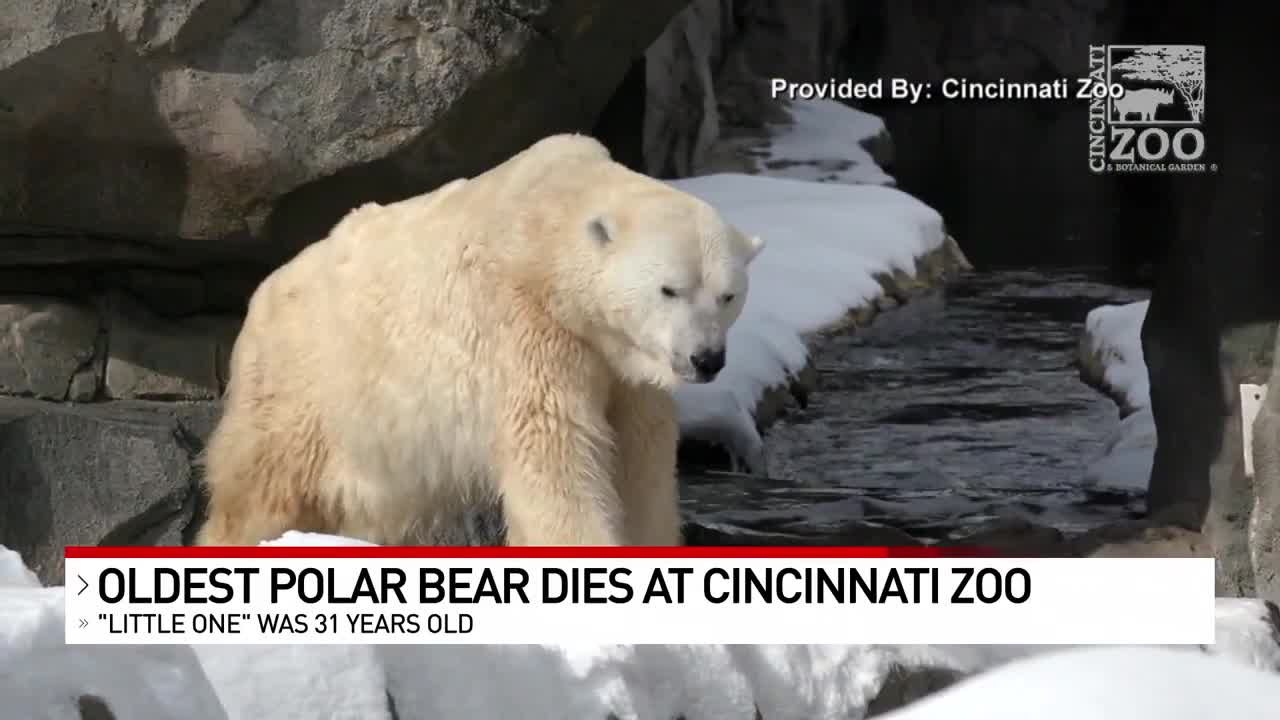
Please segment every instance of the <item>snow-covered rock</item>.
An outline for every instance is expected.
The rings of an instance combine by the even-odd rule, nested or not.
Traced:
[[[1095,308],[1088,313],[1080,343],[1079,358],[1082,378],[1116,400],[1123,416],[1149,406],[1150,386],[1141,341],[1141,330],[1149,305],[1149,299],[1121,305],[1105,305]]]
[[[1145,300],[1122,305],[1106,305],[1095,308],[1088,314],[1080,344],[1079,358],[1081,378],[1114,399],[1119,407],[1122,419],[1109,437],[1101,453],[1091,461],[1086,471],[1085,483],[1096,487],[1145,490],[1149,481],[1156,444],[1156,428],[1150,405],[1149,379],[1141,344],[1141,330],[1149,304]]]
[[[98,703],[119,720],[229,720],[215,691],[210,685],[192,649],[187,646],[73,646],[60,645],[39,647],[24,653],[6,666],[0,666],[0,717],[27,720],[82,720],[81,703]]]
[[[19,554],[13,550],[0,546],[0,588],[24,587],[33,588],[39,588],[41,583],[34,573],[28,568]]]
[[[223,705],[228,720],[265,720],[269,718],[324,718],[328,720],[391,720],[386,673],[374,645],[283,645],[200,645],[192,648],[200,666]],[[401,713],[401,720],[414,716]]]
[[[62,646],[64,637],[64,590],[60,587],[47,588],[33,587],[0,587],[0,675],[21,664],[24,658],[37,651]]]
[[[896,186],[896,180],[884,170],[868,150],[868,145],[873,142],[887,143],[888,133],[883,119],[835,100],[822,99],[798,100],[789,101],[784,111],[789,122],[770,125],[768,142],[754,154],[759,174],[819,182]]]
[[[1210,653],[1228,658],[1259,669],[1280,673],[1280,613],[1275,605],[1258,599],[1246,598],[1218,598],[1216,605],[1217,618],[1215,643],[1205,648]]]
[[[1280,676],[1209,655],[1168,648],[1109,647],[1072,649],[1052,652],[1014,662],[966,680],[894,712],[878,716],[883,720],[1028,720],[1226,720],[1269,720],[1280,715]]]

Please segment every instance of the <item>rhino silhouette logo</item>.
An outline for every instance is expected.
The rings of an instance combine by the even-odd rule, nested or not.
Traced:
[[[1137,90],[1128,91],[1121,97],[1113,100],[1113,115],[1115,120],[1122,121],[1127,120],[1131,114],[1137,114],[1140,121],[1147,122],[1154,121],[1160,106],[1174,104],[1173,90],[1169,89],[1142,88]]]
[[[1163,45],[1125,46],[1109,45],[1108,58],[1109,81],[1123,86],[1126,92],[1111,100],[1110,121],[1114,123],[1133,123],[1171,125],[1197,125],[1201,123],[1204,104],[1205,71],[1203,46]]]

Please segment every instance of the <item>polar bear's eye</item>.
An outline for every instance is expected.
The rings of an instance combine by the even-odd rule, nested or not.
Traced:
[[[669,286],[664,285],[661,289],[662,294],[666,297],[670,298],[674,298],[677,296],[677,292]]]
[[[736,295],[732,293],[728,293],[721,296],[720,300],[722,304],[726,304],[730,303],[735,299]]]

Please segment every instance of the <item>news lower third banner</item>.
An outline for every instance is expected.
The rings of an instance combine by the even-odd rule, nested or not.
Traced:
[[[66,641],[70,644],[1185,644],[1214,643],[1215,593],[1213,559],[1021,559],[953,556],[962,553],[916,548],[461,548],[264,546],[232,548],[128,548],[72,547],[66,550]]]

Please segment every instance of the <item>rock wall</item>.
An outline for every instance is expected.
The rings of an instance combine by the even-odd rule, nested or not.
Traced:
[[[1252,426],[1253,435],[1252,462],[1254,473],[1252,480],[1253,492],[1248,536],[1249,558],[1257,595],[1273,602],[1280,602],[1280,388],[1280,351],[1273,353],[1273,366],[1267,382],[1268,391],[1261,408]]]
[[[31,295],[0,298],[0,326],[8,331],[0,340],[0,394],[26,396],[45,400],[83,402],[130,399],[185,400],[213,400],[225,389],[229,353],[240,323],[239,315],[199,315],[167,319],[123,292],[86,301]]]
[[[645,53],[646,84],[643,171],[658,177],[673,178],[719,171],[752,171],[753,149],[767,137],[767,125],[787,122],[786,101],[771,97],[767,79],[777,76],[799,81],[814,81],[832,76],[841,65],[841,52],[851,32],[847,0],[695,0],[677,16]]]
[[[185,544],[192,535],[202,502],[196,458],[218,415],[218,404],[127,401],[108,403],[64,404],[12,398],[0,400],[0,538],[3,544],[21,552],[45,583],[62,577],[63,547],[68,544],[165,545]]]
[[[544,135],[561,130],[589,128],[632,61],[684,3],[674,0],[621,5],[600,0],[525,3],[506,0],[430,0],[208,1],[86,3],[73,0],[7,6],[0,20],[0,158],[0,221],[126,238],[183,255],[191,248],[275,263],[326,231],[346,209],[362,201],[408,196],[484,168]],[[17,264],[11,239],[4,238],[6,265]]]
[[[1280,560],[1275,551],[1280,534],[1274,510],[1280,479],[1275,473],[1261,472],[1251,479],[1245,474],[1238,385],[1267,382],[1272,372],[1276,325],[1280,318],[1280,285],[1275,282],[1275,269],[1280,267],[1280,243],[1276,235],[1276,166],[1280,159],[1274,128],[1280,123],[1280,94],[1266,77],[1278,54],[1261,11],[1201,7],[1200,29],[1185,39],[1206,44],[1206,87],[1215,89],[1212,101],[1206,98],[1206,145],[1220,149],[1220,170],[1217,174],[1169,178],[1162,191],[1167,204],[1175,208],[1169,245],[1158,266],[1157,282],[1142,330],[1143,352],[1150,372],[1151,404],[1159,436],[1149,492],[1149,509],[1206,534],[1218,559],[1219,595],[1276,595]],[[1254,431],[1266,435],[1254,449],[1261,451],[1274,439],[1275,425],[1260,417]],[[1154,217],[1159,208],[1144,211]]]

